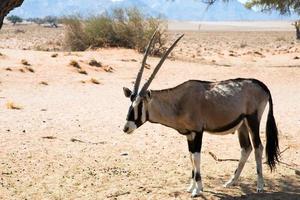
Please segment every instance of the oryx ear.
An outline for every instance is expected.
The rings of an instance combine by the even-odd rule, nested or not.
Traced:
[[[150,90],[149,89],[146,93],[146,99],[149,100],[151,99],[152,95]]]
[[[125,97],[129,98],[131,96],[132,92],[131,90],[126,87],[123,87],[123,90]]]

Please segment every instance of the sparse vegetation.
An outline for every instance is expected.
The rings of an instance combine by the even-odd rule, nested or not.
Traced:
[[[75,51],[79,51],[86,50],[87,48],[108,47],[106,46],[115,47],[122,47],[135,49],[140,52],[144,51],[148,41],[155,30],[159,29],[152,52],[149,52],[153,55],[157,55],[164,51],[165,37],[163,29],[163,20],[159,18],[146,18],[137,8],[133,8],[129,9],[116,9],[110,14],[105,14],[98,16],[91,17],[86,20],[74,16],[63,19],[62,22],[66,25],[67,29],[65,37],[65,44],[66,48]]]

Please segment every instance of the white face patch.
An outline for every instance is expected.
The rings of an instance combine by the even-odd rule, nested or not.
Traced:
[[[134,119],[137,120],[138,116],[138,106],[141,100],[142,99],[138,96],[134,102],[133,102],[132,106],[134,110]]]
[[[124,130],[127,130],[125,132],[128,134],[132,133],[137,127],[134,122],[130,121],[127,121],[124,127]]]
[[[142,112],[141,121],[144,123],[146,120],[146,116],[145,105],[144,104],[146,103],[142,102]]]

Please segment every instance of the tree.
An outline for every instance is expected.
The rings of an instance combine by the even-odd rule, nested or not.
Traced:
[[[52,27],[57,28],[58,26],[57,25],[58,21],[57,17],[53,16],[46,16],[44,19],[44,21],[50,24],[51,26]]]
[[[0,3],[0,30],[3,24],[4,17],[12,10],[17,7],[18,7],[22,4],[24,0],[1,0]]]
[[[16,23],[20,23],[24,20],[20,17],[15,15],[10,15],[12,16],[8,16],[7,19],[9,21],[12,23],[13,23],[14,26]]]
[[[299,0],[247,0],[246,4],[244,5],[248,8],[258,7],[259,8],[263,11],[272,10],[277,10],[282,14],[289,14],[292,12],[298,13],[300,16],[300,4]]]

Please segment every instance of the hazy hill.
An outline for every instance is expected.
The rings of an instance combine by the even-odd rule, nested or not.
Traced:
[[[110,10],[114,8],[121,8],[138,7],[147,15],[157,16],[160,13],[168,19],[179,20],[192,20],[197,21],[201,20],[210,21],[226,21],[255,20],[267,20],[290,19],[296,18],[296,16],[289,17],[287,16],[281,16],[275,13],[268,14],[246,9],[238,0],[232,0],[225,4],[223,1],[218,1],[213,5],[204,13],[205,9],[207,5],[195,0],[177,0],[173,1],[167,0],[92,0],[63,0],[65,1],[57,0],[26,0],[22,6],[11,13],[27,18],[30,17],[41,17],[49,15],[63,16],[64,15],[79,14],[83,16],[87,16],[101,14],[106,10]]]

